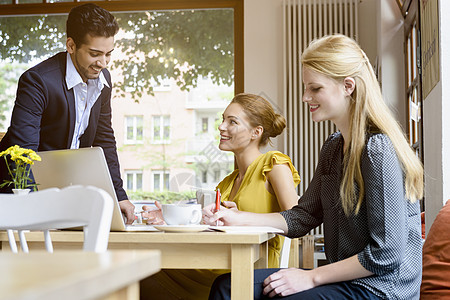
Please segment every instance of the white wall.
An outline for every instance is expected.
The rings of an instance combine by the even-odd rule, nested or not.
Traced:
[[[445,93],[440,99],[442,106],[441,114],[442,142],[443,146],[442,151],[443,187],[443,204],[450,199],[450,100],[450,59],[448,55],[450,48],[450,18],[448,17],[450,13],[450,1],[444,1],[446,2],[441,4],[440,17],[441,23],[440,27],[441,41],[441,60],[443,56],[442,54],[445,53],[445,61],[442,61],[441,68],[441,82],[446,86]],[[444,70],[445,74],[442,74],[442,70]],[[433,127],[429,129],[432,131]]]
[[[378,6],[377,12],[378,20],[378,32],[377,36],[378,46],[378,56],[381,69],[379,70],[380,74],[383,97],[393,112],[394,116],[406,130],[408,122],[405,97],[405,70],[404,63],[405,61],[403,49],[404,47],[403,43],[404,37],[403,18],[399,8],[395,0],[369,0],[377,2]],[[360,25],[365,27],[365,18],[364,23]]]
[[[407,125],[405,97],[405,77],[403,46],[403,18],[397,5],[394,0],[363,0],[359,6],[359,43],[361,47],[366,53],[371,63],[377,70],[381,85],[384,99],[391,109],[395,117],[405,129]]]
[[[282,55],[283,31],[282,25],[283,19],[282,0],[244,0],[244,84],[245,92],[254,93],[263,96],[279,109],[283,114],[283,70],[282,65],[283,59]],[[406,125],[404,96],[403,37],[402,18],[395,0],[361,0],[359,8],[359,41],[374,66],[377,58],[377,52],[382,66],[381,73],[382,80],[387,83],[383,85],[383,95],[402,125]],[[276,141],[274,148],[283,151],[283,138],[281,135]]]
[[[359,19],[358,34],[359,38],[358,39],[359,43],[373,65],[375,63],[377,56],[377,49],[378,23],[378,17],[376,13],[375,13],[378,9],[377,2],[372,0],[364,0],[359,4],[358,11],[358,21]]]
[[[282,0],[244,0],[244,91],[250,93],[260,95],[272,103],[276,111],[284,115],[283,106],[283,92],[282,37]],[[283,136],[279,136],[274,142],[274,148],[283,152]]]
[[[439,26],[440,80],[424,101],[423,106],[424,133],[424,156],[425,178],[425,192],[426,230],[428,231],[438,212],[446,201],[450,198],[450,102],[448,101],[450,97],[450,59],[447,54],[450,50],[450,18],[448,18],[450,11],[450,1],[439,1]]]

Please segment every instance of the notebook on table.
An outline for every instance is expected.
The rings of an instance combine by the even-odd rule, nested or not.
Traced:
[[[38,190],[41,190],[54,187],[63,188],[72,185],[91,185],[105,190],[113,199],[115,204],[113,214],[111,226],[111,231],[158,231],[152,226],[143,224],[133,225],[126,225],[120,209],[114,187],[102,148],[98,147],[92,147],[90,148],[71,149],[36,152],[43,159],[34,163],[31,168],[36,182],[38,183]]]

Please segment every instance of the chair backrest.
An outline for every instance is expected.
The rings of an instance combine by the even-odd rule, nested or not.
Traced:
[[[83,251],[105,252],[107,249],[114,202],[110,195],[101,189],[90,186],[72,186],[62,189],[52,188],[23,195],[0,194],[0,230],[7,230],[12,252],[18,252],[14,236],[13,230],[18,230],[21,247],[24,252],[28,252],[24,231],[35,230],[44,232],[47,251],[53,252],[49,229],[61,229],[77,227],[83,227],[84,233],[84,240]]]
[[[196,191],[196,195],[197,203],[201,204],[202,206],[202,208],[210,204],[215,202],[215,196],[216,192],[213,190],[201,190],[201,189]]]

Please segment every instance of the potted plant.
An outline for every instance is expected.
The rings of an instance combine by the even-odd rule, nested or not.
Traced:
[[[4,157],[6,164],[11,180],[5,180],[1,185],[0,183],[0,188],[6,186],[14,185],[13,192],[17,194],[24,193],[28,193],[32,187],[35,191],[37,185],[30,177],[31,165],[34,164],[34,161],[41,161],[40,156],[36,154],[33,150],[19,147],[18,145],[14,145],[2,152],[0,152],[0,157]],[[13,162],[11,165],[8,159]]]

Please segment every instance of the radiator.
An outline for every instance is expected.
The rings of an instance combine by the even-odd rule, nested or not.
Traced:
[[[299,173],[302,180],[298,187],[298,194],[302,195],[312,179],[318,160],[320,149],[323,143],[330,134],[336,131],[335,125],[328,121],[317,123],[312,121],[307,105],[302,102],[303,87],[300,60],[302,52],[309,44],[313,40],[328,34],[340,33],[351,37],[358,41],[358,4],[360,0],[283,0],[283,52],[284,100],[285,116],[287,120],[287,133],[284,140],[284,152],[290,156]],[[312,231],[311,234],[322,234],[322,226]]]

